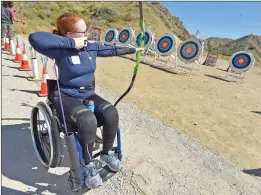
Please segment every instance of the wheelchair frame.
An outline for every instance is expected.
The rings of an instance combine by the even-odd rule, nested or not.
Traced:
[[[61,162],[62,147],[61,142],[60,133],[63,132],[65,136],[66,134],[64,127],[60,120],[58,115],[50,100],[50,96],[49,96],[56,86],[56,80],[47,79],[48,92],[48,96],[46,102],[46,103],[41,101],[37,103],[37,105],[32,109],[31,116],[31,134],[34,147],[36,153],[38,158],[44,167],[50,168],[48,167],[54,168],[60,166]],[[72,135],[74,139],[68,138],[67,139],[71,139],[71,141],[67,141],[67,145],[69,156],[71,160],[71,167],[70,165],[71,171],[74,163],[78,167],[84,162],[83,158],[82,149],[77,133],[74,132],[64,138],[69,137]],[[37,115],[39,111],[41,111],[47,123],[47,130],[49,135],[50,145],[50,156],[49,162],[45,155],[40,142],[39,131],[37,127],[38,123],[37,118],[40,115]],[[112,176],[116,174],[110,170],[106,165],[98,167],[100,175],[104,181],[108,180]],[[117,146],[112,148],[118,156],[119,160],[123,161],[122,160],[121,141],[120,129],[118,126],[117,131]],[[96,135],[95,144],[102,144],[102,140]],[[101,154],[101,150],[92,156],[94,160]],[[81,169],[81,179],[83,175],[83,166]],[[73,154],[70,157],[70,151],[78,154]],[[46,134],[46,132],[42,132],[40,133]],[[75,160],[75,157],[78,158],[78,160]],[[72,144],[72,147],[68,146]]]

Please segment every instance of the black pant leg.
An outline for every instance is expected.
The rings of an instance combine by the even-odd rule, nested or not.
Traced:
[[[94,111],[99,126],[103,124],[103,153],[107,153],[108,151],[112,149],[116,134],[119,123],[119,118],[117,109],[109,102],[98,95],[96,94],[88,98],[88,100],[93,100],[95,105],[95,113]]]

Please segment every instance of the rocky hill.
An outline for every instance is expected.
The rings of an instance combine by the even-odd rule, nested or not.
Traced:
[[[72,12],[81,15],[89,25],[91,24],[95,15],[94,25],[106,29],[109,27],[120,29],[125,26],[130,26],[135,30],[136,34],[140,31],[139,22],[139,7],[138,2],[47,2],[39,2],[36,1],[32,2],[15,2],[15,6],[19,16],[22,17],[24,12],[27,14],[28,22],[23,29],[21,24],[16,24],[16,28],[18,33],[28,34],[34,31],[45,30],[50,30],[54,28],[54,21],[57,16],[65,12]],[[179,39],[184,40],[190,36],[190,34],[178,17],[172,16],[166,7],[163,6],[156,2],[143,2],[143,8],[145,24],[145,27],[150,29],[155,35],[157,37],[166,32],[170,32],[176,35]],[[97,10],[99,10],[98,14],[96,16]]]

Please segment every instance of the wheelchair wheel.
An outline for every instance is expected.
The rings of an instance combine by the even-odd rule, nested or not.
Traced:
[[[60,134],[59,130],[57,126],[57,122],[54,117],[51,110],[47,104],[43,102],[39,102],[32,110],[31,115],[31,135],[35,151],[40,162],[46,167],[51,167],[53,168],[59,166],[61,161],[61,151],[62,147],[60,138]]]

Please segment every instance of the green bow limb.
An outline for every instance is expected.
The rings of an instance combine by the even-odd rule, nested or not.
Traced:
[[[145,29],[145,24],[143,18],[142,2],[139,2],[140,14],[140,25],[139,25],[141,30],[141,34],[139,44],[139,48],[143,48],[144,46]],[[136,55],[136,65],[134,69],[134,74],[137,75],[139,69],[140,61],[141,52],[137,52]]]
[[[141,52],[137,52],[136,55],[136,65],[134,69],[134,72],[130,86],[128,88],[120,98],[115,102],[114,106],[116,107],[116,106],[129,92],[133,86],[133,85],[135,81],[135,79],[139,69],[140,60]],[[139,48],[143,48],[144,46],[144,39],[145,31],[143,17],[142,6],[142,2],[139,2],[140,14],[140,25],[141,33],[139,45]]]

